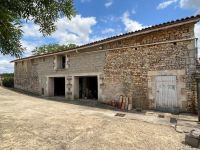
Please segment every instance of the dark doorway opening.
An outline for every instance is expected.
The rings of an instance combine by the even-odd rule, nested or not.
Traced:
[[[92,99],[97,100],[98,98],[98,84],[97,77],[79,77],[79,98],[82,99]]]
[[[64,56],[62,56],[62,69],[65,69],[66,61],[66,57]]]
[[[65,96],[65,78],[63,77],[55,77],[54,80],[54,96]]]

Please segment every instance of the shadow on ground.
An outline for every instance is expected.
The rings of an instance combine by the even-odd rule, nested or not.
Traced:
[[[7,89],[10,90],[11,90],[18,93],[26,95],[33,97],[35,97],[50,101],[53,101],[65,103],[77,105],[91,107],[105,109],[118,111],[125,112],[132,112],[142,114],[146,113],[145,112],[145,111],[140,112],[132,110],[130,111],[122,110],[115,107],[113,107],[110,105],[100,102],[96,100],[85,99],[71,100],[67,100],[63,97],[46,97],[42,96],[29,92],[18,89],[12,88]]]
[[[147,110],[137,111],[136,109],[132,109],[131,111],[119,109],[110,105],[100,102],[96,100],[83,99],[73,100],[66,100],[65,97],[46,97],[38,95],[33,93],[18,89],[14,88],[8,88],[6,89],[11,90],[20,94],[29,95],[27,96],[36,97],[45,100],[50,101],[54,101],[64,103],[72,104],[81,106],[85,106],[89,107],[98,108],[104,109],[117,111],[131,113],[144,115],[153,113],[160,114],[165,113],[167,112],[157,110],[153,110],[151,113],[151,110]],[[179,120],[183,120],[188,121],[193,121],[193,119],[189,119],[192,117],[190,116],[196,116],[196,114],[186,113],[181,113],[184,117]],[[177,113],[169,113],[172,115],[179,115],[179,113],[175,112]],[[196,118],[195,121],[196,122],[197,122]],[[186,117],[187,115],[188,117],[188,118]],[[159,115],[158,116],[159,118]]]

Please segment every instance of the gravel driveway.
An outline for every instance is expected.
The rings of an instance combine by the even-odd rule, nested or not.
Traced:
[[[143,149],[150,150],[161,150],[186,149],[190,149],[190,147],[183,144],[184,138],[184,134],[177,133],[172,127],[147,123],[135,120],[117,117],[113,116],[116,112],[111,110],[95,108],[54,101],[47,100],[14,92],[0,87],[0,149],[18,149],[22,150],[41,149],[49,149],[56,150],[54,149],[87,150],[91,149],[98,150],[104,149],[125,150]]]

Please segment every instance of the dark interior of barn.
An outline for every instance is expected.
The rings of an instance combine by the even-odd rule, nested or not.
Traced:
[[[54,96],[65,96],[65,78],[63,77],[55,77],[54,80]]]
[[[82,99],[92,99],[97,100],[98,98],[98,88],[97,79],[96,75],[95,77],[91,76],[93,77],[79,77],[79,98]]]

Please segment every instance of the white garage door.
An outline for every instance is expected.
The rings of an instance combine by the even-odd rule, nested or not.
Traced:
[[[175,108],[176,110],[177,104],[177,100],[176,83],[176,76],[157,76],[156,79],[156,109],[164,111],[174,111]]]

